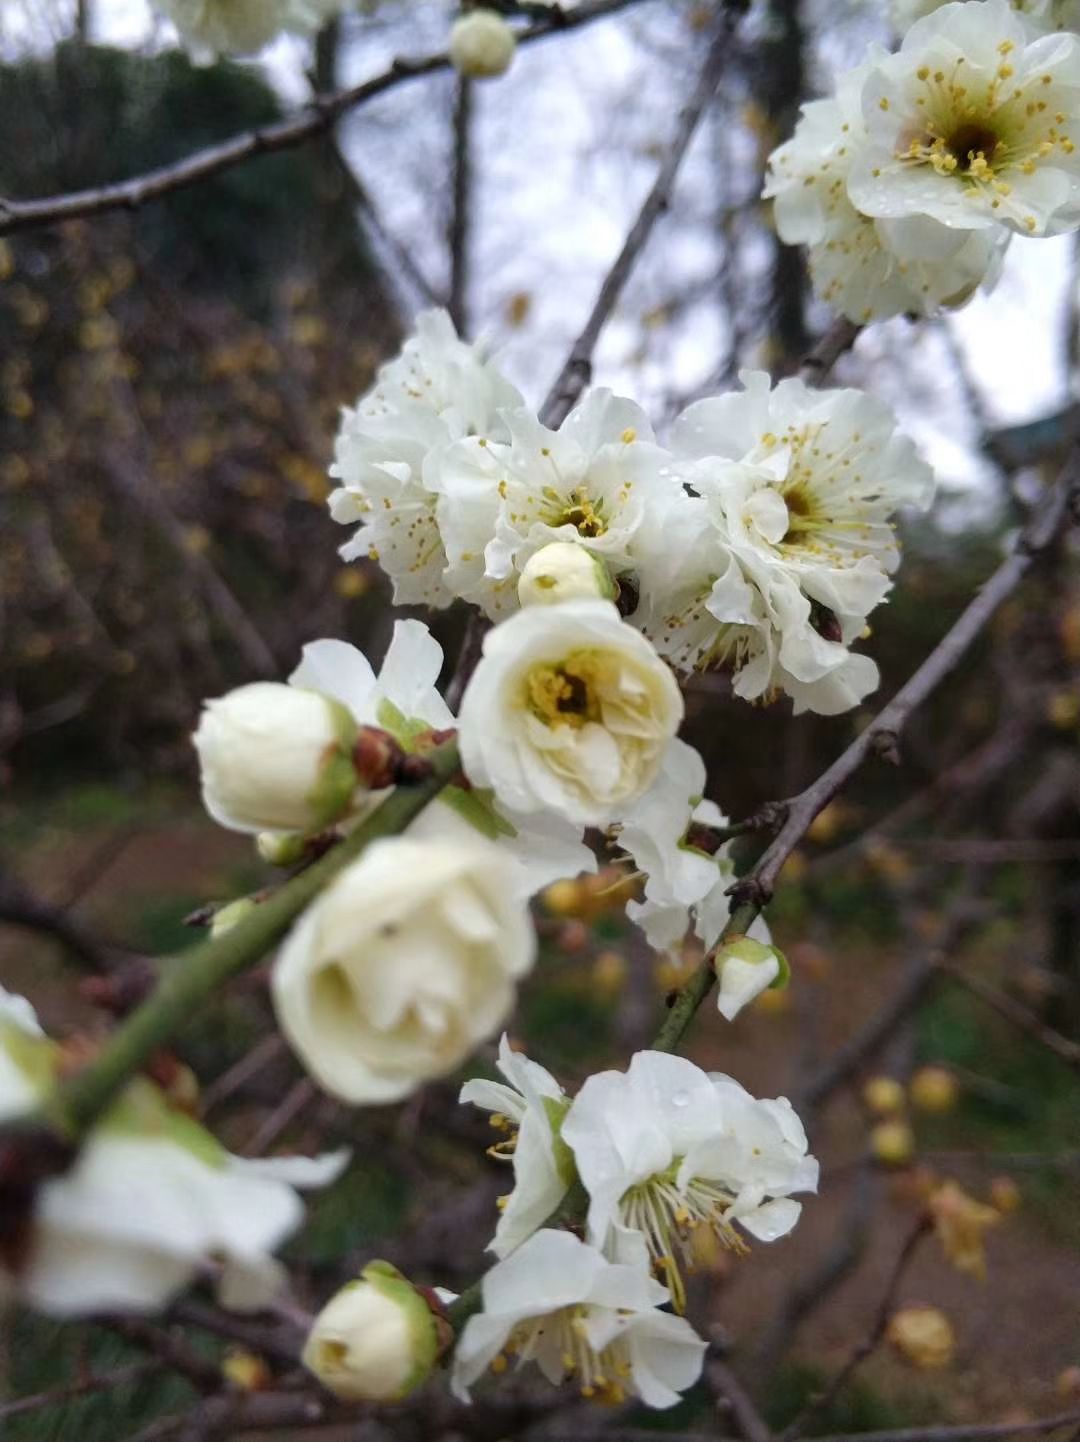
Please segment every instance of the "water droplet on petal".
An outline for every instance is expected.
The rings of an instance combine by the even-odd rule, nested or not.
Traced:
[[[681,1091],[674,1094],[671,1099],[672,1105],[677,1108],[682,1108],[688,1105],[690,1098],[688,1092]]]

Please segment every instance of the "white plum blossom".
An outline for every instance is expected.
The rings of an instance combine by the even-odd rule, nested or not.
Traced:
[[[447,583],[454,594],[479,606],[494,620],[518,608],[518,581],[532,555],[554,542],[579,543],[605,562],[612,577],[636,569],[640,539],[647,529],[661,527],[667,507],[679,500],[681,487],[671,471],[670,458],[655,442],[647,417],[635,403],[599,387],[588,392],[556,432],[545,427],[524,407],[504,415],[511,436],[507,445],[495,445],[486,437],[463,440],[442,452],[432,472],[440,492],[439,523],[449,562]]]
[[[492,1125],[510,1132],[508,1139],[491,1150],[500,1157],[509,1156],[513,1164],[514,1188],[501,1202],[501,1214],[490,1249],[501,1258],[517,1248],[552,1216],[576,1176],[573,1158],[558,1132],[570,1103],[558,1082],[546,1069],[511,1048],[505,1033],[500,1042],[497,1066],[506,1084],[477,1077],[463,1085],[459,1101],[472,1104],[492,1113]]]
[[[483,346],[460,340],[446,311],[430,310],[417,317],[416,333],[406,342],[400,355],[380,369],[376,383],[354,408],[344,410],[330,473],[339,483],[329,500],[332,517],[343,524],[361,522],[356,535],[340,550],[345,560],[365,556],[376,559],[393,582],[395,603],[446,607],[454,598],[442,579],[447,561],[435,513],[436,499],[430,480],[442,449],[468,436],[509,439],[499,411],[521,406],[521,396],[488,358]]]
[[[502,1024],[513,1004],[517,982],[533,967],[536,938],[525,904],[515,893],[513,863],[485,840],[423,840],[397,835],[371,844],[331,882],[304,914],[281,947],[272,973],[272,995],[280,1028],[312,1076],[329,1093],[355,1105],[400,1101],[428,1080],[447,1075]]]
[[[820,298],[860,325],[897,314],[927,314],[964,303],[981,284],[989,288],[998,277],[1010,234],[1002,230],[959,230],[922,215],[876,219],[855,209],[846,184],[855,157],[867,134],[862,112],[862,90],[871,66],[863,65],[840,78],[835,96],[805,104],[792,138],[772,152],[763,195],[773,199],[777,231],[784,242],[809,246],[809,266],[814,288]]]
[[[830,715],[854,705],[878,684],[877,668],[869,658],[850,652],[870,612],[887,594],[900,555],[890,517],[900,505],[927,506],[934,478],[907,439],[896,434],[893,414],[879,402],[856,390],[815,390],[792,378],[772,387],[764,373],[745,372],[743,391],[692,404],[676,421],[671,443],[696,494],[681,512],[650,572],[654,582],[641,623],[660,651],[681,668],[730,665],[735,693],[750,701],[781,691],[793,697],[796,712],[809,709]]]
[[[527,607],[488,633],[479,662],[463,697],[460,720],[460,746],[466,772],[473,784],[492,788],[500,803],[520,812],[550,811],[577,824],[604,824],[650,787],[683,716],[683,701],[672,673],[641,634],[622,621],[613,603],[601,601],[574,601],[551,607]]]
[[[707,949],[715,943],[730,915],[730,900],[725,893],[735,878],[729,843],[724,843],[712,855],[694,844],[692,827],[723,827],[728,820],[714,803],[703,799],[706,777],[705,766],[697,750],[676,738],[665,753],[661,771],[648,791],[623,813],[614,832],[618,845],[631,856],[637,868],[645,874],[644,900],[628,902],[625,914],[642,928],[651,946],[660,951],[675,951],[691,928]],[[754,922],[754,934],[768,940],[769,933],[763,919]]]
[[[132,1081],[87,1137],[69,1171],[45,1181],[38,1189],[27,1244],[9,1281],[26,1304],[56,1317],[72,1317],[106,1310],[161,1311],[211,1259],[223,1263],[218,1293],[224,1307],[253,1311],[268,1304],[282,1285],[285,1271],[272,1254],[301,1223],[304,1210],[295,1188],[327,1185],[338,1176],[349,1158],[347,1150],[313,1159],[298,1156],[256,1160],[232,1156],[202,1126],[172,1107],[153,1083],[141,1077]],[[32,1008],[24,999],[0,992],[0,1119],[10,1119],[44,1100],[56,1080],[60,1049],[42,1033]]]
[[[684,1058],[647,1050],[634,1055],[627,1072],[607,1071],[587,1078],[563,1122],[562,1137],[573,1152],[581,1181],[589,1195],[587,1239],[620,1261],[647,1258],[661,1272],[679,1311],[686,1305],[681,1266],[691,1258],[693,1230],[705,1226],[726,1246],[741,1252],[747,1247],[735,1225],[760,1241],[773,1241],[792,1230],[802,1209],[789,1193],[817,1189],[818,1163],[807,1154],[807,1141],[801,1123],[786,1099],[756,1100],[729,1076],[705,1073]]]
[[[400,1400],[416,1389],[430,1374],[440,1347],[435,1318],[425,1298],[389,1263],[378,1261],[367,1264],[358,1280],[346,1284],[317,1314],[300,1357],[303,1363],[336,1396],[347,1401],[388,1402]]]
[[[469,1401],[469,1388],[489,1369],[502,1370],[511,1358],[519,1365],[533,1361],[553,1386],[571,1376],[583,1395],[614,1403],[636,1396],[653,1409],[671,1407],[700,1376],[706,1345],[685,1319],[660,1310],[669,1294],[639,1266],[614,1263],[567,1231],[541,1230],[484,1275],[482,1283],[483,1310],[468,1319],[456,1346],[450,1383],[456,1396]]]
[[[1074,230],[1080,222],[1080,154],[1072,136],[1080,119],[1080,37],[1065,33],[1036,36],[1006,0],[959,0],[939,8],[910,27],[898,52],[873,59],[861,91],[866,134],[847,177],[851,201],[863,214],[887,220],[926,216],[961,232],[1003,226],[1024,235],[1047,236]]]
[[[344,0],[155,0],[158,7],[173,21],[182,39],[197,61],[205,63],[221,55],[246,55],[260,50],[283,31],[304,35],[313,34],[342,8]]]
[[[253,834],[268,831],[312,832],[342,817],[361,784],[351,757],[358,729],[347,709],[329,695],[272,682],[255,682],[206,702],[193,741],[199,760],[203,802],[210,816],[225,828]]]
[[[451,30],[449,50],[451,62],[459,73],[471,77],[495,77],[505,73],[512,61],[516,46],[516,39],[512,29],[498,12],[481,7],[465,12],[456,19]]]
[[[343,704],[359,724],[383,727],[410,752],[424,732],[449,730],[457,723],[436,687],[443,664],[443,651],[422,621],[396,621],[392,639],[377,677],[365,656],[356,648],[340,640],[319,640],[304,647],[302,662],[289,679],[291,685],[316,689]],[[581,826],[544,812],[521,814],[487,793],[450,785],[408,826],[406,834],[416,839],[472,841],[478,834],[492,841],[515,868],[515,895],[529,897],[552,882],[597,868],[594,853],[583,843]]]

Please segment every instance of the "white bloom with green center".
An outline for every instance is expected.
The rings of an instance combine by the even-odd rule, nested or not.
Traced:
[[[272,997],[281,1030],[314,1079],[330,1094],[353,1104],[381,1104],[402,1100],[427,1081],[449,1074],[504,1022],[514,1002],[517,982],[531,969],[535,958],[535,933],[525,904],[515,893],[513,863],[485,840],[423,840],[398,836],[374,842],[327,887],[303,915],[281,947],[272,974]]]
[[[347,1284],[324,1306],[315,1319],[301,1355],[302,1362],[335,1396],[348,1401],[389,1402],[403,1399],[424,1382],[432,1371],[439,1349],[436,1320],[426,1300],[399,1271],[387,1262],[375,1261],[364,1267],[360,1279]]]
[[[714,944],[730,915],[730,899],[725,893],[735,878],[729,843],[724,843],[712,854],[694,844],[693,826],[723,827],[728,820],[715,804],[702,798],[707,778],[704,763],[696,750],[677,738],[666,751],[661,771],[649,790],[625,812],[614,832],[618,845],[630,855],[637,869],[645,875],[644,900],[627,903],[626,915],[642,928],[651,946],[660,951],[673,952],[680,947],[691,927],[707,949]],[[768,926],[760,919],[754,922],[754,934],[769,940]]]
[[[464,440],[441,453],[430,472],[440,492],[439,523],[449,562],[447,583],[454,594],[480,606],[491,619],[500,619],[519,607],[519,582],[531,557],[554,542],[580,543],[604,562],[613,577],[637,570],[640,542],[647,529],[662,527],[667,508],[681,498],[681,487],[671,470],[670,457],[655,442],[647,417],[636,404],[601,388],[589,391],[556,432],[546,428],[525,408],[505,413],[510,443],[496,446],[487,438]]]
[[[878,220],[855,209],[846,184],[856,154],[866,135],[861,99],[869,64],[843,75],[833,97],[804,104],[793,137],[771,153],[763,195],[773,199],[777,231],[786,244],[806,244],[813,287],[819,297],[859,325],[898,314],[927,314],[964,303],[981,284],[988,289],[997,279],[1010,234],[1003,230],[958,230],[921,215]]]
[[[590,1076],[576,1097],[563,1124],[562,1137],[573,1152],[581,1181],[589,1194],[587,1238],[618,1260],[633,1260],[645,1252],[670,1289],[678,1311],[686,1304],[682,1268],[691,1261],[694,1230],[703,1226],[733,1251],[747,1250],[738,1227],[760,1241],[773,1241],[791,1231],[802,1209],[789,1193],[817,1189],[818,1164],[808,1153],[803,1126],[786,1099],[756,1100],[730,1077],[706,1073],[681,1057],[646,1050],[634,1056],[626,1073],[611,1071]]]
[[[132,1082],[86,1138],[70,1171],[43,1183],[37,1194],[26,1248],[8,1281],[26,1304],[59,1318],[116,1309],[141,1312],[161,1311],[207,1261],[221,1261],[220,1300],[229,1309],[244,1311],[265,1307],[284,1283],[284,1270],[272,1254],[303,1221],[303,1207],[295,1189],[327,1185],[339,1175],[350,1155],[346,1150],[318,1158],[290,1157],[256,1160],[232,1156],[202,1126],[170,1106],[157,1087],[142,1077]],[[43,1034],[27,1001],[0,991],[0,1119],[7,1120],[39,1104],[56,1082],[60,1048]]]
[[[182,40],[199,63],[210,62],[219,55],[247,55],[260,50],[283,31],[303,35],[313,34],[343,8],[344,0],[156,0],[157,5],[175,24]]]
[[[421,621],[396,621],[390,645],[377,676],[360,650],[339,640],[319,640],[304,647],[302,662],[290,678],[291,685],[320,690],[344,705],[359,724],[379,726],[391,732],[407,751],[414,751],[418,738],[428,731],[454,728],[455,718],[436,688],[444,660],[441,647]],[[547,812],[524,815],[510,809],[485,792],[449,786],[408,826],[406,834],[415,839],[471,842],[479,836],[493,842],[515,869],[514,895],[528,898],[554,881],[596,869],[596,856],[583,842],[583,829]],[[370,799],[373,805],[386,793],[376,793]]]
[[[273,682],[255,682],[206,702],[193,741],[199,757],[202,798],[208,813],[223,827],[251,834],[272,831],[312,832],[328,825],[345,815],[361,785],[351,757],[358,729],[347,709],[330,696]]]
[[[528,607],[493,629],[485,639],[482,657],[464,694],[460,720],[460,742],[465,771],[474,785],[492,788],[499,803],[524,813],[549,811],[579,825],[605,824],[649,788],[659,771],[663,756],[683,717],[683,700],[673,675],[644,636],[622,621],[614,605],[603,601],[575,601],[552,607]]]
[[[490,1154],[513,1161],[514,1189],[500,1201],[501,1215],[490,1249],[499,1257],[507,1256],[550,1219],[576,1176],[572,1154],[560,1138],[561,1123],[570,1104],[561,1086],[546,1069],[511,1048],[505,1033],[500,1042],[497,1066],[506,1084],[477,1077],[464,1084],[458,1100],[492,1112],[492,1126],[509,1134],[504,1141],[492,1148]]]
[[[1037,36],[1005,0],[961,0],[941,7],[911,26],[898,53],[874,60],[861,90],[866,137],[852,165],[847,187],[853,204],[864,214],[885,219],[925,216],[962,231],[1001,226],[1028,236],[1058,235],[1078,228],[1080,216],[1080,37],[1065,33]]]
[[[567,1231],[541,1230],[484,1275],[482,1282],[483,1311],[469,1318],[458,1341],[452,1364],[451,1385],[455,1395],[468,1402],[470,1388],[486,1371],[503,1372],[512,1360],[518,1367],[532,1361],[553,1386],[570,1377],[585,1396],[615,1404],[636,1396],[649,1407],[661,1409],[674,1405],[701,1374],[706,1345],[685,1319],[660,1310],[669,1295],[641,1266],[614,1263]]]
[[[455,594],[443,583],[447,559],[436,513],[432,476],[442,450],[464,437],[509,439],[500,411],[522,405],[521,395],[500,373],[482,346],[460,340],[446,311],[430,310],[418,316],[416,334],[406,342],[400,355],[380,369],[376,384],[354,407],[343,412],[330,473],[339,483],[328,500],[333,518],[343,524],[361,522],[355,537],[341,549],[345,560],[365,556],[375,559],[393,582],[395,604],[449,605]]]

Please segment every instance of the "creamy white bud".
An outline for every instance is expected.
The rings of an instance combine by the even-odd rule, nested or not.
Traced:
[[[482,8],[471,10],[457,19],[452,28],[449,49],[451,61],[460,74],[471,77],[493,77],[501,75],[509,68],[516,46],[514,32],[501,15],[494,11]]]
[[[516,883],[515,864],[507,854],[482,839],[426,840],[398,836],[374,843],[323,892],[285,941],[273,972],[273,999],[280,1027],[314,1078],[331,1094],[356,1105],[399,1101],[428,1079],[448,1074],[501,1025],[514,1002],[516,981],[533,966],[536,936]]]
[[[790,969],[785,957],[776,947],[764,944],[749,936],[739,936],[724,944],[717,952],[714,964],[719,983],[718,994],[718,1009],[727,1020],[732,1021],[740,1010],[767,989],[786,985],[790,975]]]
[[[365,1267],[360,1280],[347,1285],[318,1313],[301,1355],[303,1363],[333,1394],[346,1401],[392,1402],[404,1398],[427,1378],[439,1352],[436,1318],[427,1302],[397,1270],[386,1262],[374,1262]]]
[[[326,696],[283,684],[260,682],[242,687],[206,704],[193,740],[199,756],[203,801],[210,815],[223,826],[242,832],[286,831],[307,832],[324,827],[344,814],[359,784],[350,754],[358,728],[347,708]]]
[[[593,599],[615,600],[616,590],[605,562],[582,546],[569,542],[553,542],[537,552],[528,560],[519,579],[518,593],[521,606],[540,604],[548,605],[569,600]]]

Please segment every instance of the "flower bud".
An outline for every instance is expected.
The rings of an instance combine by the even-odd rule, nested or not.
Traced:
[[[881,1075],[870,1078],[864,1086],[862,1094],[865,1105],[873,1113],[880,1116],[887,1116],[902,1112],[905,1102],[905,1092],[901,1083],[893,1077]]]
[[[549,604],[578,599],[597,599],[614,600],[616,589],[604,560],[590,553],[584,546],[570,542],[552,542],[538,551],[528,560],[519,579],[518,594],[521,605]]]
[[[947,1366],[952,1359],[955,1349],[955,1337],[951,1324],[943,1312],[933,1307],[906,1307],[894,1314],[888,1325],[888,1339],[907,1360],[920,1369],[937,1369]]]
[[[899,1120],[882,1121],[872,1128],[870,1135],[870,1146],[872,1154],[876,1160],[888,1166],[903,1166],[911,1161],[915,1152],[915,1140],[913,1132],[906,1122]]]
[[[921,1111],[933,1113],[943,1113],[952,1109],[958,1099],[958,1087],[954,1076],[942,1066],[925,1066],[916,1072],[910,1083],[910,1095],[912,1104]]]
[[[219,939],[234,927],[255,909],[257,903],[250,897],[242,897],[221,907],[213,913],[210,924],[210,935],[213,940]]]
[[[309,832],[326,826],[344,815],[359,784],[351,754],[358,730],[353,716],[342,704],[319,693],[277,683],[259,681],[207,702],[193,740],[199,755],[204,805],[213,818],[228,829],[257,834],[266,831]]]
[[[391,1402],[404,1398],[426,1380],[440,1352],[438,1322],[426,1299],[391,1264],[377,1260],[364,1268],[360,1280],[347,1285],[318,1313],[301,1355],[303,1363],[335,1396],[348,1401]]]
[[[267,831],[258,833],[256,839],[256,849],[260,858],[269,865],[280,867],[288,867],[296,865],[303,859],[306,851],[305,838],[297,833]]]
[[[742,1008],[770,987],[780,989],[786,986],[790,978],[790,967],[779,949],[744,935],[732,938],[718,949],[713,963],[719,982],[718,1009],[727,1020],[732,1021]]]
[[[451,62],[460,74],[470,77],[493,77],[501,75],[509,68],[517,44],[513,30],[497,12],[483,8],[469,10],[458,18],[452,27],[449,48]]]

